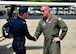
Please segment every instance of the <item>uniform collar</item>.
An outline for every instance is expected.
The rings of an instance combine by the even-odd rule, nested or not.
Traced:
[[[18,16],[17,19],[20,19],[26,22],[25,19],[23,19]]]
[[[52,14],[48,19],[44,18],[42,19],[46,22],[47,22],[52,19]]]

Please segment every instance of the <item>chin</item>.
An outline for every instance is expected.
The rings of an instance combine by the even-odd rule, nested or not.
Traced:
[[[45,14],[43,17],[46,18]]]

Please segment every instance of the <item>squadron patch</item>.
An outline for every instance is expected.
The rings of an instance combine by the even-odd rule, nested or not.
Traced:
[[[48,24],[51,24],[52,22],[53,21],[48,21]]]

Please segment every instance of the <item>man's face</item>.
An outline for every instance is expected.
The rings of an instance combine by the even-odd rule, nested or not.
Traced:
[[[44,7],[41,7],[41,14],[45,17],[47,17],[48,13],[48,8]]]
[[[28,12],[25,12],[24,15],[25,18],[29,17],[28,16]]]

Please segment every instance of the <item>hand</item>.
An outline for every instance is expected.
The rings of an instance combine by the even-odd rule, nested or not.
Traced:
[[[53,40],[53,42],[57,42],[60,41],[59,37],[54,37]]]
[[[35,36],[33,36],[36,42],[37,38],[36,36]]]

